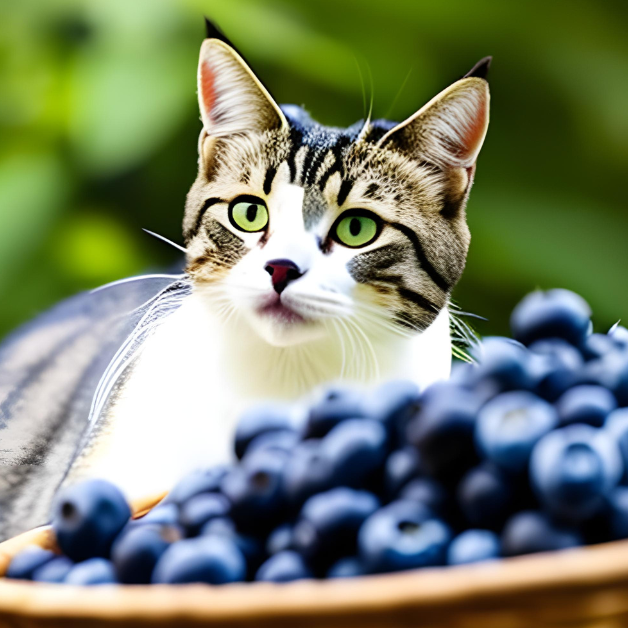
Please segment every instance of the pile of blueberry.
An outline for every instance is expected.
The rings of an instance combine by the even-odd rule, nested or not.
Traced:
[[[105,481],[91,481],[67,489],[58,496],[52,522],[63,556],[36,547],[23,551],[10,562],[8,577],[75,584],[128,583],[225,583],[251,580],[281,582],[307,578],[339,578],[433,566],[454,565],[601,542],[628,537],[628,330],[616,325],[607,334],[591,333],[590,308],[578,295],[563,289],[529,294],[512,312],[513,339],[492,337],[473,347],[474,364],[456,364],[450,381],[436,384],[420,394],[413,384],[398,380],[371,391],[334,387],[305,409],[280,405],[257,406],[242,417],[235,438],[236,465],[200,470],[182,479],[165,500],[144,517],[131,521],[129,507],[118,489]]]

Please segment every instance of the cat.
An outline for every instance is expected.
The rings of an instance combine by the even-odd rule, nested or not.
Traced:
[[[279,106],[226,36],[208,21],[198,67],[198,96],[202,123],[197,177],[187,197],[183,223],[186,272],[147,291],[131,281],[60,307],[63,314],[46,318],[5,343],[0,359],[26,364],[22,379],[11,376],[3,390],[0,364],[0,394],[23,396],[44,373],[66,405],[47,414],[39,405],[33,431],[21,404],[3,405],[5,464],[14,465],[4,479],[4,535],[45,522],[54,488],[89,476],[115,481],[131,500],[167,491],[182,474],[196,467],[229,460],[235,420],[244,407],[266,400],[293,401],[327,383],[339,380],[369,387],[389,378],[411,379],[421,388],[449,376],[451,357],[449,298],[463,271],[470,239],[464,212],[489,119],[488,57],[401,123],[367,119],[344,129],[321,126],[297,105]],[[67,382],[59,374],[59,348],[73,343],[81,326],[90,328],[91,349],[68,354],[65,363],[72,375]],[[49,340],[51,349],[32,352],[37,337]],[[51,342],[55,333],[66,340]],[[80,326],[75,312],[84,312]]]

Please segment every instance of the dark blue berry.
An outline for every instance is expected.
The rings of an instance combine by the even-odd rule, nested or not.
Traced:
[[[58,583],[62,583],[65,579],[74,565],[73,561],[64,556],[57,556],[54,558],[35,570],[32,575],[32,580],[37,582]]]
[[[179,520],[181,524],[185,529],[189,537],[198,535],[203,525],[212,518],[221,517],[228,517],[230,510],[230,501],[223,495],[215,493],[207,493],[194,496],[182,505],[180,511]]]
[[[303,579],[308,579],[314,576],[301,555],[296,552],[287,550],[280,552],[272,556],[261,565],[255,577],[256,581],[277,582],[286,582]]]
[[[225,537],[212,535],[179,541],[171,545],[163,554],[157,563],[152,576],[152,582],[158,584],[204,583],[217,585],[245,580],[246,572],[246,561],[241,551],[231,539]]]
[[[241,417],[236,428],[235,441],[235,452],[238,459],[243,457],[249,444],[256,438],[262,434],[279,431],[295,431],[295,419],[292,408],[288,405],[282,404],[268,403],[261,405],[255,406],[244,413]]]
[[[628,480],[628,408],[620,408],[610,413],[606,419],[604,426],[605,431],[607,431],[612,439],[617,443],[621,453],[624,466],[624,480]]]
[[[221,483],[225,476],[231,468],[227,466],[217,466],[206,469],[201,469],[193,471],[182,478],[164,500],[161,504],[167,504],[172,503],[180,505],[196,495],[204,493],[214,493],[219,491]]]
[[[359,555],[368,572],[390,572],[445,564],[447,548],[452,536],[450,528],[443,522],[434,518],[431,512],[424,506],[418,503],[406,501],[396,501],[377,511],[366,520],[360,529],[358,536]]]
[[[268,555],[273,555],[286,550],[293,549],[293,524],[286,523],[277,527],[267,538],[265,547]]]
[[[616,347],[622,350],[628,349],[628,330],[626,327],[616,324],[609,330],[608,335],[613,341]]]
[[[271,451],[259,450],[245,456],[239,465],[233,469],[224,479],[221,485],[221,490],[231,503],[231,516],[240,530],[246,533],[252,532],[259,533],[263,530],[269,530],[277,524],[284,513],[286,502],[283,487],[283,473],[286,461],[284,456],[278,456]]]
[[[365,418],[369,417],[365,394],[361,391],[348,388],[336,388],[330,390],[316,403],[311,407],[306,421],[304,434],[305,438],[320,438],[324,436],[333,428],[340,423],[348,419]]]
[[[333,486],[334,468],[331,458],[322,446],[322,441],[315,439],[299,443],[288,457],[284,471],[283,487],[287,499],[292,505],[299,506],[310,496],[322,491],[327,490]]]
[[[118,579],[124,584],[146,584],[150,583],[153,570],[160,557],[172,543],[180,539],[177,529],[159,525],[153,524],[131,528],[124,532],[117,538],[112,547],[111,555]]]
[[[623,473],[623,463],[618,446],[605,431],[582,424],[575,424],[554,431],[543,437],[535,447],[530,462],[530,475],[532,486],[546,509],[567,522],[579,522],[595,515],[603,506],[606,498],[618,483]]]
[[[404,447],[393,452],[389,455],[386,461],[384,471],[384,488],[386,495],[390,498],[396,497],[404,486],[411,480],[416,478],[423,473],[419,453],[414,447]]]
[[[445,487],[437,481],[430,478],[416,478],[408,483],[399,493],[398,499],[418,502],[426,507],[439,518],[447,518],[450,514],[450,497]]]
[[[174,503],[161,503],[155,507],[142,517],[132,520],[128,525],[134,527],[146,524],[174,525],[178,524],[179,518],[179,507]]]
[[[536,374],[536,391],[542,397],[550,401],[554,401],[566,390],[577,382],[583,365],[583,358],[579,351],[572,345],[565,340],[558,338],[552,338],[535,341],[529,348],[534,358],[539,357],[541,361],[532,360],[532,364],[538,367]]]
[[[448,383],[431,386],[423,396],[421,408],[416,417],[408,427],[408,437],[412,444],[416,446],[420,454],[422,464],[433,477],[447,481],[458,478],[462,473],[478,461],[473,439],[476,417],[480,402],[474,394]]]
[[[293,546],[310,561],[327,564],[340,556],[355,552],[357,532],[363,522],[379,508],[380,504],[376,496],[368,492],[341,487],[311,497],[305,502],[293,531]]]
[[[556,427],[558,420],[556,412],[552,406],[532,393],[525,391],[513,391],[499,395],[485,405],[478,414],[475,438],[478,449],[484,457],[506,471],[520,472],[525,470],[533,447],[542,436]]]
[[[262,434],[253,439],[247,448],[247,453],[252,453],[259,450],[270,450],[276,453],[283,454],[289,454],[295,446],[300,440],[300,436],[297,431],[280,430],[271,432]]]
[[[527,345],[537,340],[545,338],[562,338],[577,346],[581,345],[589,330],[591,311],[587,303],[578,295],[570,291],[561,289],[557,289],[544,292],[539,291],[531,293],[524,298],[514,309],[511,316],[511,328],[515,339]]]
[[[131,511],[121,491],[112,484],[103,480],[89,480],[62,490],[55,500],[52,524],[60,549],[70,558],[75,561],[81,561],[93,557],[107,557],[114,539],[129,520]]]
[[[495,529],[501,526],[512,509],[514,493],[512,482],[507,475],[496,466],[485,463],[470,470],[462,479],[457,489],[457,499],[460,510],[469,524],[474,527]]]
[[[393,380],[382,385],[374,392],[369,401],[369,409],[372,417],[383,422],[386,426],[394,442],[399,443],[404,442],[408,424],[417,412],[419,407],[420,391],[415,383],[403,380]]]
[[[628,487],[621,486],[614,489],[608,497],[607,504],[604,514],[607,524],[608,534],[607,540],[619,540],[628,538]]]
[[[613,394],[605,387],[593,385],[579,385],[568,390],[556,401],[556,407],[561,425],[567,425],[575,423],[585,423],[597,427],[602,426],[607,416],[618,406]]]
[[[501,539],[502,552],[504,556],[510,556],[566,549],[582,545],[583,541],[580,535],[575,529],[559,526],[553,523],[546,514],[536,511],[523,511],[512,516],[506,524],[502,532]]]
[[[32,578],[34,572],[56,557],[53,551],[43,549],[36,546],[29,546],[12,558],[6,573],[6,577],[16,579],[28,580]]]
[[[360,576],[366,573],[362,564],[358,557],[347,557],[339,560],[331,566],[327,572],[326,577],[331,579],[340,578],[348,578]]]
[[[489,380],[495,383],[495,389],[499,391],[505,391],[517,389],[528,389],[533,386],[534,380],[530,367],[530,361],[529,354],[525,347],[512,339],[500,337],[488,337],[473,347],[473,356],[477,361],[474,376],[474,385],[478,386],[481,380]]]
[[[458,565],[474,563],[499,558],[501,554],[501,543],[498,535],[492,531],[481,529],[471,529],[463,532],[453,539],[448,549],[447,562],[450,565]]]
[[[583,356],[587,360],[591,360],[600,358],[618,349],[618,346],[611,336],[604,334],[595,333],[586,337],[580,346],[580,350]]]
[[[334,485],[339,486],[363,487],[374,473],[382,468],[388,452],[388,438],[386,430],[380,421],[369,419],[348,419],[335,427],[324,438],[321,444],[324,456],[331,461],[333,469],[332,481]]]
[[[101,585],[114,584],[118,582],[113,565],[109,560],[102,558],[91,558],[73,566],[64,580],[65,584],[86,586],[89,585]]]

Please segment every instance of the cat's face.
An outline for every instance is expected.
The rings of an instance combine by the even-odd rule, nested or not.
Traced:
[[[197,289],[223,315],[243,318],[269,344],[283,346],[309,341],[334,333],[378,335],[419,332],[428,327],[447,302],[451,291],[463,271],[470,238],[464,208],[488,121],[488,88],[485,79],[474,76],[460,80],[399,126],[383,121],[357,125],[343,130],[323,127],[312,121],[302,109],[290,105],[280,109],[234,50],[219,39],[207,39],[202,46],[199,70],[199,97],[204,128],[199,143],[199,174],[189,194],[184,222],[189,272]]]

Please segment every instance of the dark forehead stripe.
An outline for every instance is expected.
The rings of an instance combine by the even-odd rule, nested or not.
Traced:
[[[187,235],[187,239],[190,239],[197,235],[198,232],[202,223],[203,218],[207,210],[213,205],[226,202],[222,199],[214,197],[212,198],[208,198],[203,204],[200,210],[194,225],[191,231]]]
[[[338,195],[337,200],[337,204],[339,207],[343,205],[347,198],[354,184],[354,181],[346,179],[343,179]]]
[[[392,227],[396,229],[406,236],[411,242],[414,248],[416,256],[422,268],[439,288],[445,292],[449,291],[451,287],[448,281],[441,275],[427,258],[417,235],[413,230],[405,225],[398,223],[387,223]]]
[[[286,160],[288,164],[290,175],[290,182],[294,183],[296,175],[296,155],[303,142],[303,132],[299,129],[291,126],[290,133],[290,137],[291,145],[288,156]]]
[[[269,166],[266,173],[263,185],[263,190],[266,195],[270,194],[272,188],[272,184],[275,176],[277,172],[276,166]]]

